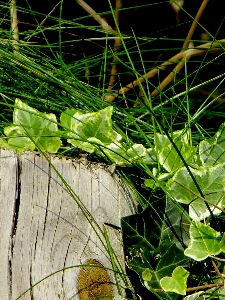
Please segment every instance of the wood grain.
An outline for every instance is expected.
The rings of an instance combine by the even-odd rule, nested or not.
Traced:
[[[30,300],[80,299],[78,293],[78,278],[80,270],[80,265],[90,260],[97,261],[106,268],[112,268],[108,254],[104,247],[105,242],[101,231],[104,223],[110,223],[120,227],[120,217],[134,213],[135,209],[134,199],[129,190],[122,183],[115,174],[107,173],[107,166],[87,163],[77,160],[55,157],[50,157],[51,163],[67,182],[72,190],[80,199],[80,205],[73,199],[60,178],[45,158],[38,153],[26,152],[19,157],[12,151],[0,149],[0,266],[1,270],[0,283],[0,299],[9,300],[15,300],[31,286],[35,286],[19,299]],[[107,226],[107,230],[111,244],[122,266],[124,267],[124,259],[120,232]],[[113,295],[117,295],[114,275],[113,271],[107,271],[112,287]],[[89,222],[82,211],[82,205],[86,206],[92,217],[88,216]],[[99,224],[99,229],[95,230],[94,220]],[[66,268],[70,269],[60,270]]]

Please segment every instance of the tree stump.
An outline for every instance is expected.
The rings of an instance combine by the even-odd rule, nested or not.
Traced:
[[[20,157],[13,151],[0,149],[0,269],[0,299],[9,300],[52,300],[59,299],[74,300],[96,299],[97,296],[106,295],[104,299],[111,299],[118,294],[115,278],[110,258],[106,249],[107,243],[102,233],[103,226],[108,234],[111,245],[119,262],[124,270],[124,258],[120,231],[104,223],[120,226],[120,217],[135,213],[135,201],[129,190],[106,165],[94,164],[87,161],[50,156],[48,160],[40,154],[31,152],[24,152]],[[90,264],[95,267],[87,266],[79,267],[84,264]],[[101,294],[103,290],[112,295]]]

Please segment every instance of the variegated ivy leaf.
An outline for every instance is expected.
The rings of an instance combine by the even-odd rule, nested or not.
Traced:
[[[223,286],[219,288],[218,286],[207,290],[197,292],[193,294],[187,296],[182,300],[200,300],[215,299],[215,297],[219,300],[224,300],[225,294],[225,290],[224,286]]]
[[[34,150],[36,148],[52,153],[56,153],[61,145],[61,141],[58,135],[58,129],[56,117],[54,114],[50,113],[51,114],[42,113],[35,109],[22,102],[20,99],[16,99],[15,101],[13,117],[13,125],[4,128],[4,134],[8,137],[6,147],[15,149],[20,152],[24,149]]]
[[[171,277],[167,276],[162,278],[160,281],[160,283],[164,291],[168,292],[172,292],[183,295],[186,295],[186,287],[187,279],[190,273],[181,266],[179,266],[174,269]]]
[[[90,153],[95,151],[96,147],[93,143],[93,138],[96,144],[103,145],[108,145],[114,142],[120,141],[122,137],[112,129],[112,120],[111,118],[113,110],[113,106],[109,106],[99,111],[91,113],[83,113],[77,110],[73,109],[69,109],[62,113],[60,117],[61,124],[67,132],[68,140],[73,146],[81,149]],[[91,138],[92,140],[88,140]]]
[[[129,164],[129,157],[128,157],[126,149],[124,149],[123,145],[122,145],[118,143],[117,144],[113,143],[109,145],[108,144],[106,148],[102,148],[103,152],[115,163],[119,165],[124,165]]]
[[[220,127],[218,131],[213,138],[206,140],[201,141],[199,145],[199,155],[203,165],[206,166],[214,166],[225,162],[225,123],[223,123]]]
[[[202,220],[209,216],[210,213],[204,201],[201,197],[199,192],[192,178],[186,168],[182,168],[177,171],[173,178],[168,181],[167,186],[172,196],[180,203],[189,204],[189,214],[192,219],[197,220]],[[208,204],[213,214],[218,214],[222,211],[214,206],[215,205],[220,208],[225,207],[225,169],[224,165],[216,165],[218,166],[205,168],[202,167],[197,170],[190,168],[191,171],[194,177],[206,200],[210,202]]]
[[[128,165],[132,163],[141,162],[150,163],[154,163],[153,156],[154,155],[150,156],[148,152],[149,152],[149,149],[147,149],[141,144],[135,144],[127,150],[126,150],[122,144],[118,143],[113,143],[104,148],[102,148],[102,151],[115,163],[119,165]]]
[[[192,221],[189,232],[190,236],[190,241],[188,247],[184,252],[185,255],[192,258],[197,261],[200,261],[205,259],[209,256],[217,255],[221,252],[225,250],[224,243],[225,238],[221,236],[221,234],[209,226],[198,221]]]
[[[166,228],[169,224],[171,231],[176,225],[176,219],[174,225],[172,216],[169,216],[169,223],[167,226],[166,219],[168,222],[168,218],[165,215],[164,199],[160,199],[160,201],[150,206],[143,212],[139,214],[123,217],[121,220],[121,224],[125,255],[127,259],[127,265],[138,274],[142,282],[150,291],[153,289],[161,289],[160,281],[163,277],[170,276],[176,267],[184,265],[188,262],[188,258],[184,254],[183,247],[179,248],[177,247],[180,237],[176,240],[170,239],[170,235],[166,232]],[[175,300],[180,296],[176,293],[172,292],[156,292],[162,299],[171,300]],[[178,234],[178,231],[175,229]]]
[[[188,141],[188,137],[187,134],[183,134],[182,131],[177,131],[172,133],[174,134],[170,137],[172,138],[177,147],[180,152],[180,155],[177,151],[169,139],[168,136],[157,133],[156,132],[155,139],[155,148],[156,152],[158,155],[159,162],[167,172],[174,172],[180,168],[184,165],[182,160],[180,156],[181,155],[187,163],[190,163],[195,155],[196,149],[195,147],[189,145]]]

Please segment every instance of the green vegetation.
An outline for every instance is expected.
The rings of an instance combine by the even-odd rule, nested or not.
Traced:
[[[132,7],[114,7],[112,2],[106,0],[108,11],[103,14],[110,16],[114,29],[99,14],[95,15],[101,26],[86,25],[85,20],[92,20],[92,16],[88,15],[68,21],[62,18],[63,6],[61,2],[58,17],[48,15],[44,16],[33,11],[31,5],[27,8],[17,7],[18,11],[32,15],[36,21],[36,27],[21,32],[21,39],[16,39],[14,31],[5,29],[0,32],[0,79],[1,85],[0,146],[17,150],[20,154],[25,149],[76,157],[81,153],[88,153],[91,161],[104,162],[117,165],[116,172],[132,190],[138,202],[140,213],[122,218],[121,223],[126,261],[129,268],[137,273],[142,284],[142,292],[133,287],[129,296],[136,300],[143,291],[143,299],[207,299],[222,299],[225,294],[224,288],[225,244],[223,229],[225,218],[225,159],[224,86],[224,69],[219,67],[224,54],[224,40],[218,40],[223,21],[214,35],[210,34],[210,27],[206,30],[198,19],[196,24],[193,16],[181,6],[175,4],[177,19],[181,11],[193,22],[187,37],[176,39],[145,35],[136,35],[134,30],[125,34],[120,27],[118,13],[132,12]],[[104,39],[90,55],[86,55],[82,45],[82,39],[72,39],[64,40],[63,30],[67,27],[85,28],[88,32]],[[192,39],[197,22],[200,29],[208,34],[210,41]],[[2,4],[2,26],[6,28],[9,4]],[[50,42],[47,33],[50,29],[58,33],[58,42]],[[45,27],[40,20],[45,18],[51,20],[51,25]],[[158,3],[144,4],[134,8],[140,10]],[[162,42],[164,49],[157,49],[158,41]],[[70,55],[70,47],[80,49]],[[203,13],[204,0],[201,7],[196,9]],[[161,54],[166,56],[165,60],[157,59]],[[124,279],[124,284],[129,290],[128,283]],[[174,28],[183,27],[179,23]],[[89,43],[94,43],[90,36]],[[191,40],[196,46],[190,44]]]

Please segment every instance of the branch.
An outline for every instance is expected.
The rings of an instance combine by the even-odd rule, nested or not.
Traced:
[[[164,70],[165,69],[170,65],[176,63],[180,60],[185,56],[187,60],[188,59],[195,56],[199,56],[203,55],[207,51],[211,53],[213,53],[218,52],[222,50],[221,43],[225,43],[225,39],[223,39],[213,43],[212,42],[200,45],[194,48],[184,51],[180,52],[172,57],[172,58],[166,61],[156,68],[154,68],[150,71],[132,82],[125,87],[121,88],[118,93],[113,93],[115,94],[111,95],[112,99],[111,101],[113,101],[119,95],[123,94],[129,91],[137,86],[142,83],[156,75],[160,70]]]
[[[185,55],[182,59],[182,60],[173,70],[161,83],[151,94],[152,97],[154,97],[170,83],[173,79],[176,73],[180,71],[185,64],[186,60]],[[189,42],[191,39],[197,26],[199,20],[209,0],[203,0],[203,1],[198,11],[190,29],[187,36],[182,48],[182,50],[188,48]]]
[[[213,258],[211,256],[211,260],[215,271],[220,278],[221,278],[222,282],[224,282],[224,277],[223,276],[220,272]]]
[[[107,22],[92,9],[87,3],[82,0],[76,0],[77,3],[85,10],[100,24],[102,28],[103,29],[110,32],[115,33],[115,32]]]
[[[193,287],[187,288],[186,289],[187,294],[189,292],[191,292],[201,290],[210,289],[216,287],[223,287],[224,285],[224,283],[215,283],[213,284],[208,284],[200,286]],[[153,289],[157,292],[166,292],[162,289]]]
[[[115,75],[117,74],[117,64],[116,64],[118,60],[117,55],[118,52],[122,41],[121,40],[120,38],[116,38],[114,44],[114,49],[113,64],[111,70],[111,74],[108,86],[107,92],[110,93],[111,93],[116,77]],[[115,0],[115,17],[117,24],[118,27],[119,25],[119,18],[120,14],[119,9],[123,8],[122,7],[122,1],[120,0]],[[111,102],[111,98],[112,100],[111,94],[106,94],[105,99],[105,101],[110,102]],[[118,30],[114,31],[117,32],[117,31]]]

